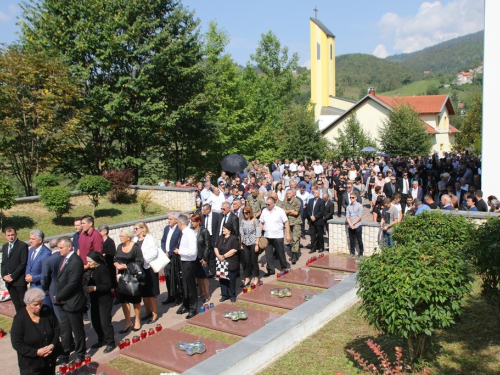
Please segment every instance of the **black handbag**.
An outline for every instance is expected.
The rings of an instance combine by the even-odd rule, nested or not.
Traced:
[[[136,277],[132,275],[127,271],[120,277],[119,276],[118,285],[118,289],[119,293],[132,296],[136,296],[140,295],[139,282]]]

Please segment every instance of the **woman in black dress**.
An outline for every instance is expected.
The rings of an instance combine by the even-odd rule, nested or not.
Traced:
[[[89,294],[91,303],[91,313],[92,325],[96,332],[98,337],[98,342],[91,347],[94,348],[99,348],[104,345],[107,345],[103,353],[109,353],[116,347],[114,337],[114,331],[111,319],[111,315],[113,303],[112,288],[111,278],[104,257],[99,253],[95,251],[91,251],[87,256],[87,262],[91,270],[91,274],[86,291]]]
[[[119,237],[121,242],[117,248],[114,265],[119,274],[123,274],[127,269],[127,265],[130,263],[135,263],[142,268],[143,264],[143,256],[140,247],[132,241],[133,236],[133,232],[130,228],[126,228],[121,231]],[[140,321],[141,299],[141,295],[132,296],[118,292],[118,297],[122,305],[122,309],[125,316],[125,327],[119,333],[126,333],[133,326],[134,331],[140,330],[141,326]],[[130,303],[134,304],[133,305],[135,316],[135,324],[132,324],[131,318]]]
[[[239,267],[238,254],[238,250],[240,247],[239,240],[236,236],[231,234],[232,228],[229,224],[224,224],[222,231],[222,236],[218,237],[217,246],[214,248],[215,256],[221,261],[227,260],[229,265],[228,275],[228,279],[221,277],[219,281],[221,288],[221,297],[220,302],[230,299],[232,303],[236,302],[236,273]]]
[[[134,229],[136,236],[133,240],[141,249],[144,260],[145,282],[140,289],[146,311],[146,315],[140,319],[143,320],[148,320],[148,324],[153,324],[158,320],[157,303],[157,297],[160,293],[158,273],[154,272],[149,263],[157,258],[159,249],[156,239],[150,234],[148,226],[143,222],[138,222],[134,225]]]
[[[109,228],[106,224],[101,224],[98,228],[99,233],[103,236],[103,249],[102,254],[104,257],[111,279],[112,289],[116,290],[117,288],[116,270],[114,266],[114,259],[116,252],[116,245],[114,241],[109,236]]]
[[[26,307],[20,310],[14,318],[11,330],[11,340],[13,348],[17,351],[18,357],[18,362],[21,375],[51,375],[55,374],[55,364],[59,345],[60,328],[56,317],[51,309],[47,306],[42,304],[45,297],[45,292],[39,288],[32,288],[25,293],[24,300]]]

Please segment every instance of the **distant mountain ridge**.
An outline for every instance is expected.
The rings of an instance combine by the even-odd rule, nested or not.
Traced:
[[[441,72],[445,74],[457,73],[462,70],[475,67],[483,61],[484,47],[484,30],[478,32],[455,38],[412,53],[407,53],[388,56],[385,60],[401,63],[419,72],[430,71],[433,73]]]

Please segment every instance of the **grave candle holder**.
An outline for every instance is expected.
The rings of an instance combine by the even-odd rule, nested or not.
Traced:
[[[130,339],[125,339],[125,347],[129,347],[131,343]]]
[[[141,338],[144,339],[147,337],[147,333],[146,330],[142,330],[140,334]]]
[[[85,364],[89,364],[91,361],[91,356],[89,355],[85,355],[84,360]]]
[[[118,344],[119,349],[122,350],[125,346],[125,341],[123,340],[121,340]]]
[[[214,308],[214,303],[210,303],[210,309]]]
[[[162,329],[162,325],[158,323],[155,328],[156,332],[160,332]]]
[[[150,336],[154,335],[156,331],[155,330],[154,328],[150,328],[148,332],[148,336]]]
[[[76,368],[80,368],[83,364],[83,361],[80,359],[76,359],[75,362],[75,366]]]
[[[59,366],[59,371],[60,371],[62,375],[65,375],[66,374],[68,370],[68,365],[66,364],[62,364],[64,365]]]
[[[140,341],[140,336],[136,336],[138,335],[134,336],[133,335],[132,342],[134,344]]]
[[[200,308],[199,312],[201,313],[205,312],[205,308],[203,306],[201,307]]]
[[[71,361],[73,362],[68,363],[68,371],[70,372],[74,371],[76,367],[75,362]]]

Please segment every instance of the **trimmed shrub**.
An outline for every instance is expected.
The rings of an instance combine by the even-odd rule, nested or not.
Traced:
[[[111,183],[105,178],[100,176],[86,175],[80,179],[78,186],[80,191],[88,196],[93,206],[93,215],[95,215],[95,209],[98,205],[100,196],[105,195],[111,190]]]
[[[41,193],[41,201],[45,206],[48,210],[54,212],[57,218],[61,218],[63,214],[69,212],[69,204],[70,192],[67,187],[57,186],[53,186],[44,188]]]
[[[137,202],[138,202],[140,206],[141,214],[145,214],[148,206],[152,203],[152,190],[149,190],[149,191],[143,194],[139,194],[137,198]]]
[[[112,202],[121,203],[128,203],[130,200],[130,195],[128,191],[129,186],[133,183],[134,179],[134,169],[124,169],[122,170],[113,170],[107,171],[103,173],[103,177],[109,181],[110,181],[112,189],[109,195]]]
[[[41,193],[45,188],[59,186],[59,178],[58,178],[54,175],[50,173],[45,173],[38,175],[34,180],[35,185],[39,193]]]
[[[487,220],[486,222],[479,226],[471,250],[471,257],[476,269],[482,280],[482,294],[486,299],[496,310],[500,316],[500,245],[498,240],[500,236],[500,217],[495,217]]]

